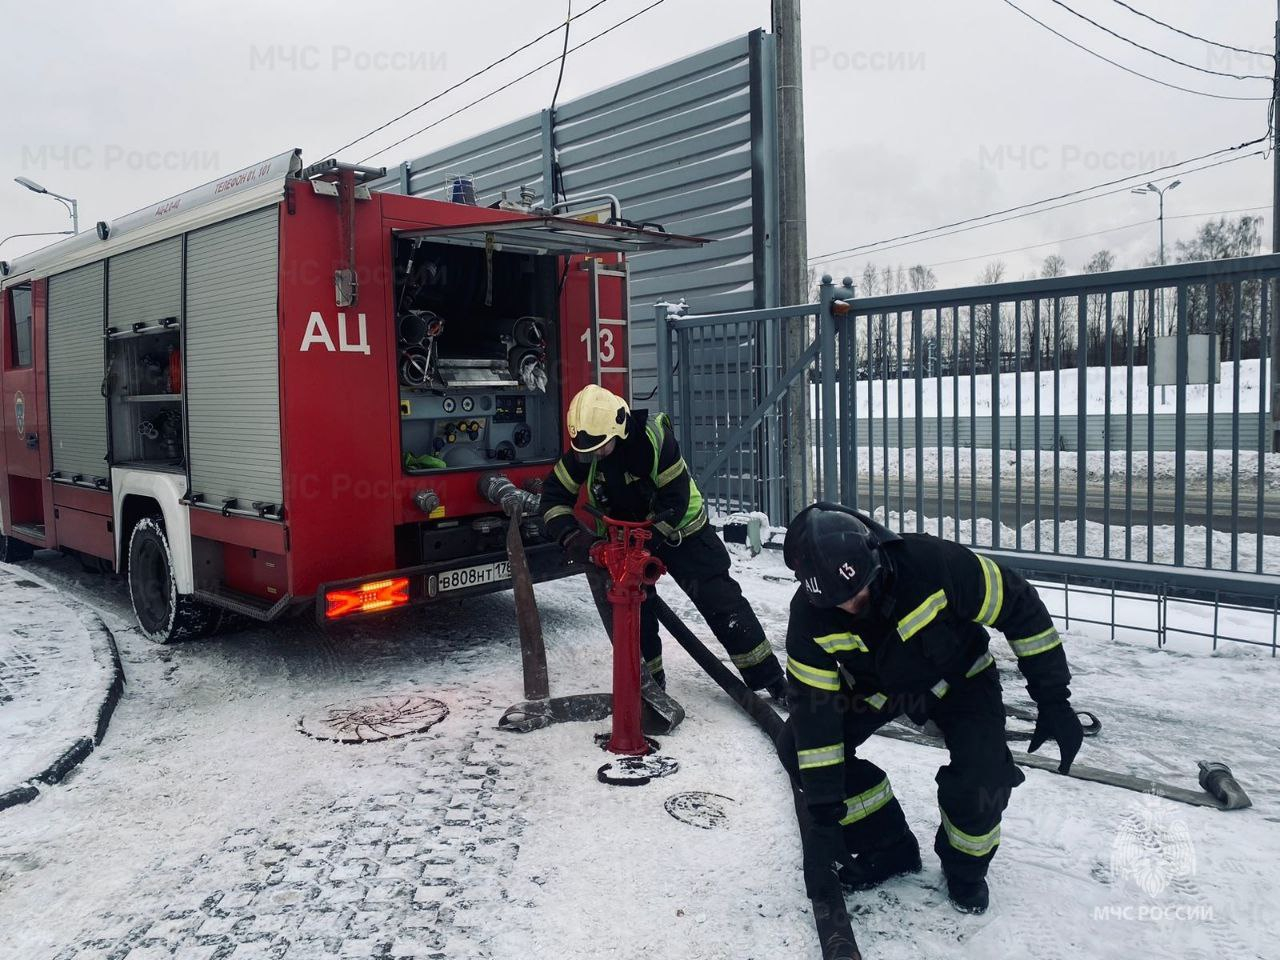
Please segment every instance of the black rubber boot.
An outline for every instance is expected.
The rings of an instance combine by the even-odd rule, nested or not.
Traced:
[[[965,880],[948,875],[947,880],[949,898],[953,906],[960,912],[971,914],[984,914],[989,905],[989,890],[985,879]]]
[[[922,866],[918,842],[909,830],[897,840],[882,848],[862,853],[854,857],[852,866],[842,866],[838,872],[840,882],[846,890],[857,891],[869,890],[892,878],[903,874],[920,872]]]
[[[787,690],[788,685],[786,679],[779,679],[765,688],[777,707],[784,710],[788,709]]]
[[[813,912],[822,951],[823,960],[862,960],[862,956],[857,946],[847,911],[842,901],[815,900],[812,903]]]

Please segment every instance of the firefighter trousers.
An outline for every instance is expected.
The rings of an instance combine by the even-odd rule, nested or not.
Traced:
[[[666,565],[667,572],[690,599],[724,648],[750,688],[757,690],[784,680],[783,672],[759,621],[736,581],[730,576],[731,562],[727,549],[711,527],[707,526],[676,544],[654,539],[652,550]],[[641,607],[641,651],[645,662],[659,682],[665,682],[662,664],[662,645],[653,597],[657,595],[656,588],[650,587],[650,597]]]
[[[941,822],[936,833],[934,848],[947,875],[970,881],[984,877],[1000,841],[1001,818],[1012,790],[1026,778],[1014,763],[1004,735],[1005,716],[997,668],[993,664],[976,676],[953,683],[941,698],[932,693],[891,695],[878,709],[861,696],[850,697],[845,719],[845,811],[841,821],[847,851],[855,855],[887,846],[907,832],[906,819],[885,772],[869,761],[856,755],[856,750],[879,728],[905,713],[933,720],[940,727],[951,759],[935,776]],[[800,776],[793,738],[783,750],[783,762],[794,780]]]

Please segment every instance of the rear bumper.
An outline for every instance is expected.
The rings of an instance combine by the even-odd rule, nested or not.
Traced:
[[[314,607],[316,620],[323,626],[380,616],[444,600],[453,600],[510,590],[512,585],[511,578],[444,591],[440,591],[440,576],[448,572],[507,561],[507,553],[503,551],[421,565],[350,580],[332,582],[321,585],[315,596]],[[327,617],[327,594],[336,590],[353,590],[365,583],[402,579],[408,580],[407,601],[389,609],[366,613],[352,613],[337,619]],[[532,579],[536,583],[559,579],[581,573],[583,568],[569,565],[561,548],[556,543],[526,546],[526,555]]]

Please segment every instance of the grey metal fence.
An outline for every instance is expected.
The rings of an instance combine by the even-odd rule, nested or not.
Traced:
[[[1056,420],[1042,413],[1038,431],[1032,428],[1030,416],[1001,415],[998,425],[985,416],[970,424],[966,417],[954,425],[948,417],[939,422],[935,417],[927,417],[924,424],[924,443],[927,448],[942,444],[949,447],[955,442],[991,450],[997,437],[1003,450],[1017,450],[1019,420],[1027,436],[1037,435],[1041,450],[1075,451],[1079,436],[1076,413],[1062,414]],[[1251,437],[1269,428],[1270,414],[1248,411],[1237,414],[1217,412],[1211,420],[1206,413],[1188,413],[1185,418],[1184,450],[1207,451],[1211,442],[1217,451],[1229,451],[1237,425],[1242,436]],[[1178,450],[1178,417],[1174,414],[1133,414],[1133,428],[1137,436],[1145,437],[1151,431],[1156,453]],[[1086,417],[1087,451],[1101,451],[1116,445],[1116,438],[1124,435],[1129,426],[1126,414],[1089,413]],[[914,419],[891,419],[886,424],[882,419],[871,420],[863,437],[863,444],[915,447]],[[812,418],[809,426],[813,436],[821,435],[821,421]],[[1025,450],[1030,441],[1023,437],[1022,445]]]
[[[664,404],[691,411],[677,422],[686,456],[713,507],[725,512],[759,510],[780,526],[803,504],[787,502],[784,411],[790,385],[805,382],[815,423],[804,486],[809,498],[829,497],[880,515],[896,528],[932,532],[1018,558],[1018,565],[1043,575],[1143,585],[1212,600],[1234,597],[1273,608],[1280,599],[1280,456],[1270,453],[1269,356],[1280,255],[860,299],[852,288],[824,281],[819,302],[778,309],[684,316],[659,307],[658,367],[676,371],[662,386]],[[777,349],[791,325],[802,324],[808,348],[782,371]],[[1168,422],[1173,436],[1157,445],[1156,424]]]

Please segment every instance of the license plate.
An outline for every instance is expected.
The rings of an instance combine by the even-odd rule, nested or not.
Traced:
[[[491,563],[447,571],[438,574],[438,590],[444,592],[491,584],[511,579],[510,561],[499,561]]]

